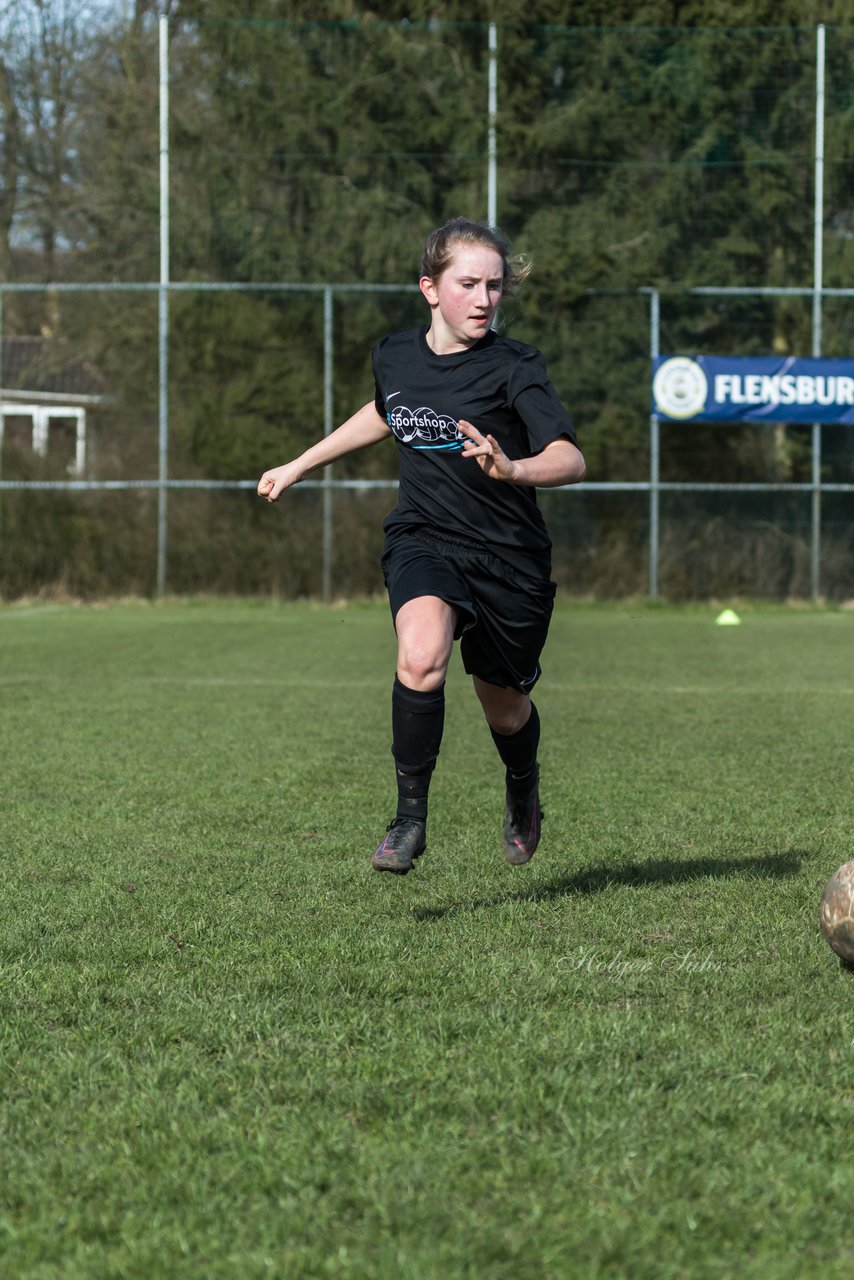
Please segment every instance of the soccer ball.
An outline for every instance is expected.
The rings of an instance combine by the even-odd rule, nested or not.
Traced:
[[[820,924],[828,945],[846,962],[854,964],[854,859],[844,864],[830,877],[823,891],[820,909]]]

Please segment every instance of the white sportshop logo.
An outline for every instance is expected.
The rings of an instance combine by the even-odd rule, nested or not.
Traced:
[[[653,381],[653,395],[656,408],[669,417],[677,419],[687,419],[703,411],[705,407],[708,393],[708,382],[704,371],[696,361],[686,357],[674,357],[660,364]]]
[[[426,406],[411,411],[407,406],[397,406],[387,411],[387,421],[395,437],[402,443],[411,445],[416,448],[431,448],[462,449],[466,438],[459,432],[457,421],[451,417],[440,414]]]

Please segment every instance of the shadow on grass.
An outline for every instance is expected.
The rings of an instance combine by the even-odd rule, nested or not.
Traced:
[[[650,859],[642,863],[600,864],[514,892],[435,907],[414,908],[413,917],[419,920],[432,920],[463,912],[495,907],[514,902],[529,901],[533,902],[577,894],[595,894],[613,886],[640,887],[662,886],[702,879],[741,876],[764,878],[784,878],[797,874],[808,853],[800,850],[791,850],[781,853],[729,859],[709,857],[693,859]]]

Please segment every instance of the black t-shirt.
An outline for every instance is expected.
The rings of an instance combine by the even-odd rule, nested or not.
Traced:
[[[467,438],[457,431],[459,418],[470,421],[484,434],[492,434],[511,460],[532,456],[560,437],[577,443],[573,423],[550,382],[542,355],[535,347],[490,332],[466,351],[440,356],[433,353],[426,340],[426,327],[383,337],[372,352],[377,412],[386,419],[397,441],[400,458],[400,483],[398,505],[383,522],[386,533],[424,527],[483,546],[513,566],[539,573],[549,568],[551,543],[532,487],[505,483],[486,476],[475,459],[460,456]]]

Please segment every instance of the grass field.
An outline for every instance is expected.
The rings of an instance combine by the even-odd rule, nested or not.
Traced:
[[[842,969],[818,933],[818,901],[826,876],[854,854],[854,611],[745,607],[741,628],[716,628],[713,609],[559,605],[537,697],[543,720],[544,844],[528,868],[508,868],[499,852],[503,784],[493,747],[455,656],[426,856],[406,879],[372,873],[369,856],[391,815],[389,733],[393,638],[385,607],[178,603],[0,608],[3,787],[0,1068],[0,1276],[35,1280],[92,1278],[425,1277],[525,1280],[529,1277],[850,1277],[854,1269],[849,1125],[854,1121],[854,974]]]

